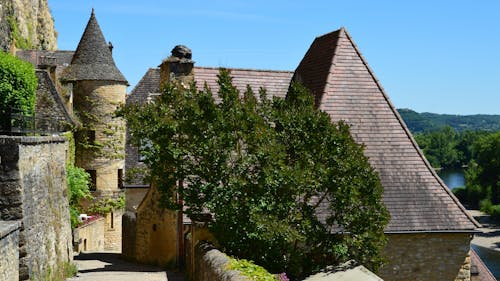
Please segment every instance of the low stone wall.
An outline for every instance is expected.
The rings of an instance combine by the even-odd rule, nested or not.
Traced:
[[[19,280],[37,280],[51,278],[53,274],[58,274],[64,265],[72,260],[72,243],[69,213],[68,193],[66,181],[66,160],[67,148],[64,137],[28,137],[0,136],[0,220],[21,220],[21,230],[19,236]]]
[[[194,268],[190,280],[195,281],[248,281],[249,279],[241,275],[240,272],[226,269],[229,258],[224,254],[215,248],[209,243],[201,241],[194,247],[195,249]]]
[[[468,254],[470,247],[471,233],[417,233],[415,234],[386,234],[388,242],[382,254],[387,258],[387,262],[380,270],[379,274],[384,280],[391,281],[423,280],[430,281],[452,281],[456,279],[460,273],[461,276],[467,275],[461,269]]]
[[[103,251],[105,248],[104,236],[105,226],[105,218],[101,217],[82,226],[78,227],[73,230],[73,235],[74,251],[78,253],[82,252],[92,252]]]
[[[15,281],[19,280],[19,235],[20,223],[17,221],[0,221],[0,280],[7,281]]]

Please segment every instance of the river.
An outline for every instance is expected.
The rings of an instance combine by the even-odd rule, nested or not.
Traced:
[[[455,188],[460,187],[464,187],[465,183],[464,170],[459,168],[454,168],[452,169],[443,169],[438,171],[438,174],[440,177],[448,187],[452,190]]]

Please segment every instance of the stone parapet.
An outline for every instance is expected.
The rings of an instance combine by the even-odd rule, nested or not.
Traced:
[[[194,271],[191,280],[194,281],[248,281],[249,279],[241,275],[240,271],[230,270],[227,269],[227,263],[229,262],[229,258],[223,253],[213,247],[210,243],[204,242],[200,242],[195,247],[195,256]]]

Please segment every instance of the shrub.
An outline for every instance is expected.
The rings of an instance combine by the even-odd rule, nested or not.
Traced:
[[[16,108],[26,115],[30,115],[34,112],[35,104],[35,93],[37,86],[37,80],[34,68],[30,63],[21,60],[7,53],[0,51],[0,112],[9,108]]]

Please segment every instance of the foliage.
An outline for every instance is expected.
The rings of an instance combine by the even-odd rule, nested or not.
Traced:
[[[409,109],[398,109],[398,111],[412,133],[422,133],[439,130],[448,125],[458,132],[468,131],[500,131],[500,115],[486,115],[482,114],[472,115],[456,115],[446,114],[424,113],[418,113]]]
[[[116,199],[112,198],[104,198],[100,199],[95,202],[88,208],[88,212],[94,214],[106,215],[114,210],[123,209],[125,208],[125,197],[123,193]]]
[[[465,172],[466,188],[453,191],[460,201],[468,205],[472,208],[480,208],[484,211],[492,215],[496,214],[500,208],[500,179],[500,132],[495,133],[481,134],[475,139],[470,146],[472,160],[468,163],[468,167]]]
[[[274,275],[270,273],[264,268],[256,264],[251,261],[244,259],[240,259],[230,258],[227,265],[227,269],[240,271],[243,275],[247,277],[251,280],[260,281],[276,281],[278,280]]]
[[[427,158],[431,165],[436,168],[457,168],[465,166],[473,159],[473,145],[475,141],[484,136],[491,134],[491,132],[481,131],[466,131],[458,132],[448,125],[440,129],[423,133],[415,134],[415,139]]]
[[[35,104],[35,93],[37,86],[37,78],[33,66],[29,63],[21,60],[9,54],[0,51],[0,112],[9,108],[16,108],[26,115],[30,115],[34,112]]]
[[[150,169],[151,182],[161,190],[163,206],[173,209],[182,208],[179,199],[183,199],[187,215],[208,211],[215,215],[210,228],[225,252],[232,255],[253,260],[275,272],[286,272],[295,278],[329,265],[353,258],[375,270],[381,263],[380,250],[385,242],[383,230],[390,216],[381,201],[382,188],[378,176],[370,166],[362,148],[354,142],[345,123],[332,123],[328,115],[315,109],[312,95],[299,85],[292,85],[286,99],[267,100],[264,88],[259,91],[259,99],[249,87],[241,98],[239,91],[233,86],[229,72],[221,70],[218,79],[220,103],[215,102],[209,88],[198,92],[193,84],[189,89],[169,84],[155,102],[144,106],[130,105],[121,112],[126,116],[134,143],[138,146],[146,140],[149,145],[143,147],[144,162]],[[318,218],[319,210],[325,215]]]
[[[69,200],[70,208],[70,215],[72,228],[77,226],[79,222],[78,217],[82,209],[79,202],[83,199],[91,199],[93,198],[90,192],[89,186],[90,182],[90,176],[84,169],[71,165],[67,165],[67,182],[70,196]]]

